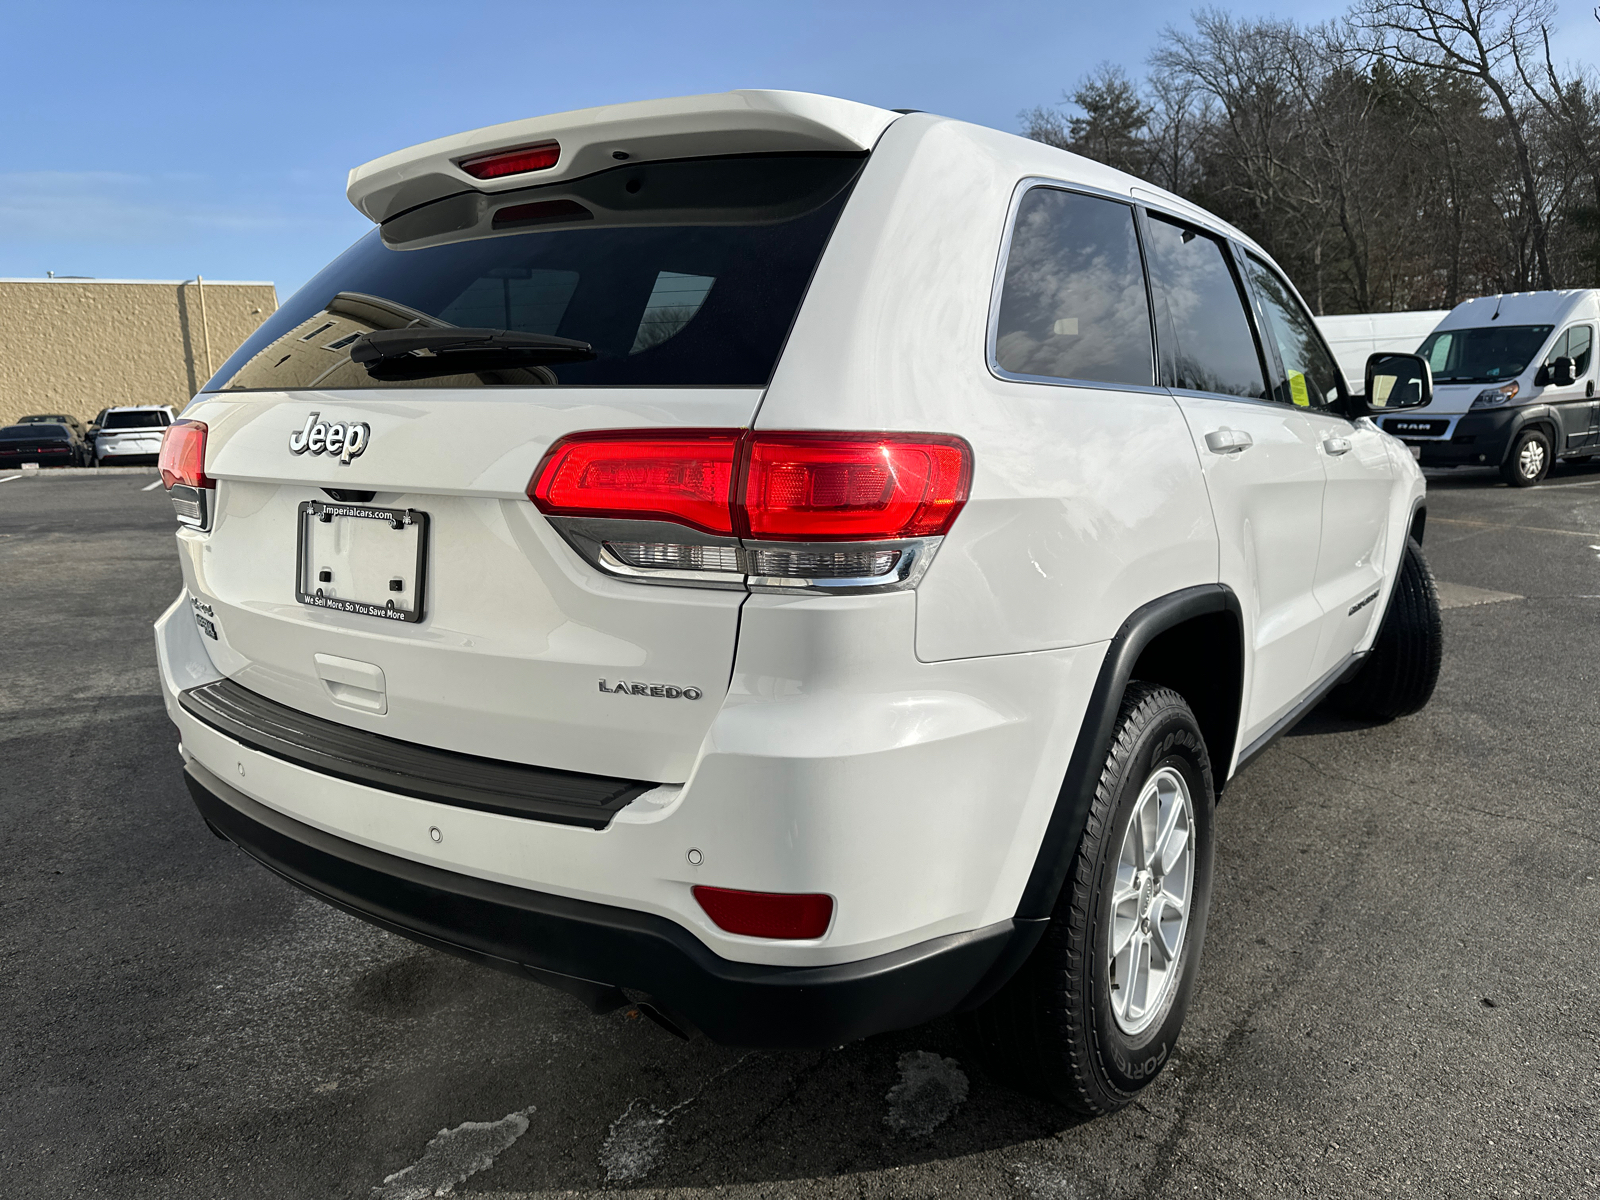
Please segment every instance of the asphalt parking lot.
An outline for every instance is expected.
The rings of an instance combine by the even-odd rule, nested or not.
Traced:
[[[1089,1124],[994,1086],[970,1063],[950,1022],[815,1053],[745,1053],[673,1038],[627,1010],[596,1019],[569,998],[423,949],[308,899],[205,831],[182,788],[174,732],[161,709],[150,624],[179,590],[169,503],[147,474],[20,478],[0,485],[0,1014],[0,1193],[18,1197],[510,1197],[567,1194],[1092,1197],[1171,1195],[1575,1196],[1600,1191],[1600,785],[1600,469],[1560,468],[1543,488],[1513,492],[1485,471],[1432,478],[1426,548],[1446,600],[1446,662],[1434,703],[1419,716],[1372,728],[1317,714],[1240,775],[1219,808],[1217,885],[1202,977],[1179,1054],[1139,1104]]]

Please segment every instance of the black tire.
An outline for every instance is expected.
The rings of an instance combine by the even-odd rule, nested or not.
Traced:
[[[1535,428],[1525,430],[1514,439],[1510,450],[1500,469],[1500,473],[1505,482],[1512,487],[1533,487],[1546,477],[1553,462],[1553,451],[1550,439],[1543,431]]]
[[[1417,541],[1408,537],[1393,596],[1370,655],[1357,674],[1334,690],[1330,697],[1336,707],[1353,716],[1385,722],[1420,711],[1430,700],[1439,676],[1443,653],[1442,621],[1435,582]]]
[[[1127,689],[1084,832],[1048,926],[1033,954],[998,994],[962,1021],[978,1058],[1000,1081],[1090,1117],[1122,1108],[1153,1081],[1170,1058],[1188,1006],[1201,955],[1211,890],[1213,781],[1205,744],[1189,705],[1173,690],[1133,681]],[[1182,776],[1192,803],[1190,826],[1192,866],[1188,919],[1171,972],[1172,979],[1139,1032],[1126,1033],[1112,1010],[1113,984],[1108,942],[1112,934],[1112,899],[1124,837],[1144,788],[1166,767]]]

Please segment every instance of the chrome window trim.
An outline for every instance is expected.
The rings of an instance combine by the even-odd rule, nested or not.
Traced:
[[[1112,201],[1128,207],[1135,220],[1135,235],[1140,255],[1140,265],[1149,304],[1148,269],[1144,262],[1143,238],[1137,227],[1138,203],[1132,197],[1087,185],[1070,183],[1042,176],[1029,176],[1021,180],[1014,188],[1008,207],[1000,249],[992,283],[986,330],[986,364],[991,375],[1002,381],[1165,395],[1167,390],[1158,385],[1157,341],[1152,309],[1146,308],[1151,314],[1151,384],[1125,384],[1051,376],[1037,376],[1011,372],[1001,367],[997,360],[998,320],[1006,271],[1012,245],[1016,219],[1023,197],[1037,186]]]
[[[1158,198],[1119,192],[1049,176],[1030,175],[1017,182],[1010,199],[992,283],[986,330],[986,365],[991,375],[1001,381],[1165,395],[1173,393],[1159,384],[1159,332],[1155,326],[1154,300],[1149,294],[1150,283],[1142,230],[1136,229],[1152,325],[1151,385],[1123,384],[1049,376],[1025,375],[1008,371],[998,365],[996,354],[999,310],[1018,209],[1025,194],[1034,187],[1045,187],[1121,203],[1135,211],[1153,212],[1185,224],[1192,225],[1229,245],[1236,242],[1270,263],[1265,251],[1241,240],[1236,232],[1220,227],[1216,219],[1202,220],[1203,210],[1187,212],[1160,202]],[[1240,398],[1217,393],[1194,393],[1231,399]]]

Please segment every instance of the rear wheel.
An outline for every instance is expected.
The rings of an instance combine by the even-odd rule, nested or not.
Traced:
[[[1334,690],[1330,697],[1335,706],[1354,716],[1385,721],[1412,714],[1425,707],[1435,688],[1442,663],[1442,621],[1435,582],[1417,541],[1408,537],[1393,597],[1368,659],[1355,676]]]
[[[1177,692],[1135,681],[1128,688],[1086,826],[1053,915],[1037,949],[1009,984],[967,1020],[968,1032],[988,1068],[1005,1082],[1088,1116],[1115,1112],[1152,1081],[1168,1060],[1185,1017],[1203,942],[1211,885],[1213,783],[1206,748],[1192,713]]]
[[[1553,457],[1550,438],[1539,429],[1529,429],[1521,433],[1515,440],[1510,452],[1500,469],[1502,477],[1511,487],[1531,487],[1540,482],[1548,473]]]

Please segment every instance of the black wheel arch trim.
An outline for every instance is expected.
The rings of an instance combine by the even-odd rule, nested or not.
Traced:
[[[1549,404],[1542,403],[1527,406],[1519,410],[1507,436],[1506,446],[1501,463],[1508,461],[1519,436],[1530,427],[1538,427],[1550,441],[1552,462],[1561,456],[1561,424],[1559,416]]]
[[[1018,922],[1042,922],[1051,915],[1070,865],[1073,851],[1081,839],[1126,687],[1142,651],[1160,634],[1197,617],[1226,613],[1238,624],[1243,645],[1242,609],[1234,592],[1224,584],[1206,584],[1183,589],[1147,602],[1127,618],[1109,645],[1095,683],[1056,803],[1016,912]],[[1228,761],[1213,764],[1214,777],[1222,781],[1229,768],[1233,747],[1227,746]],[[1237,740],[1238,712],[1233,713],[1233,737]]]

